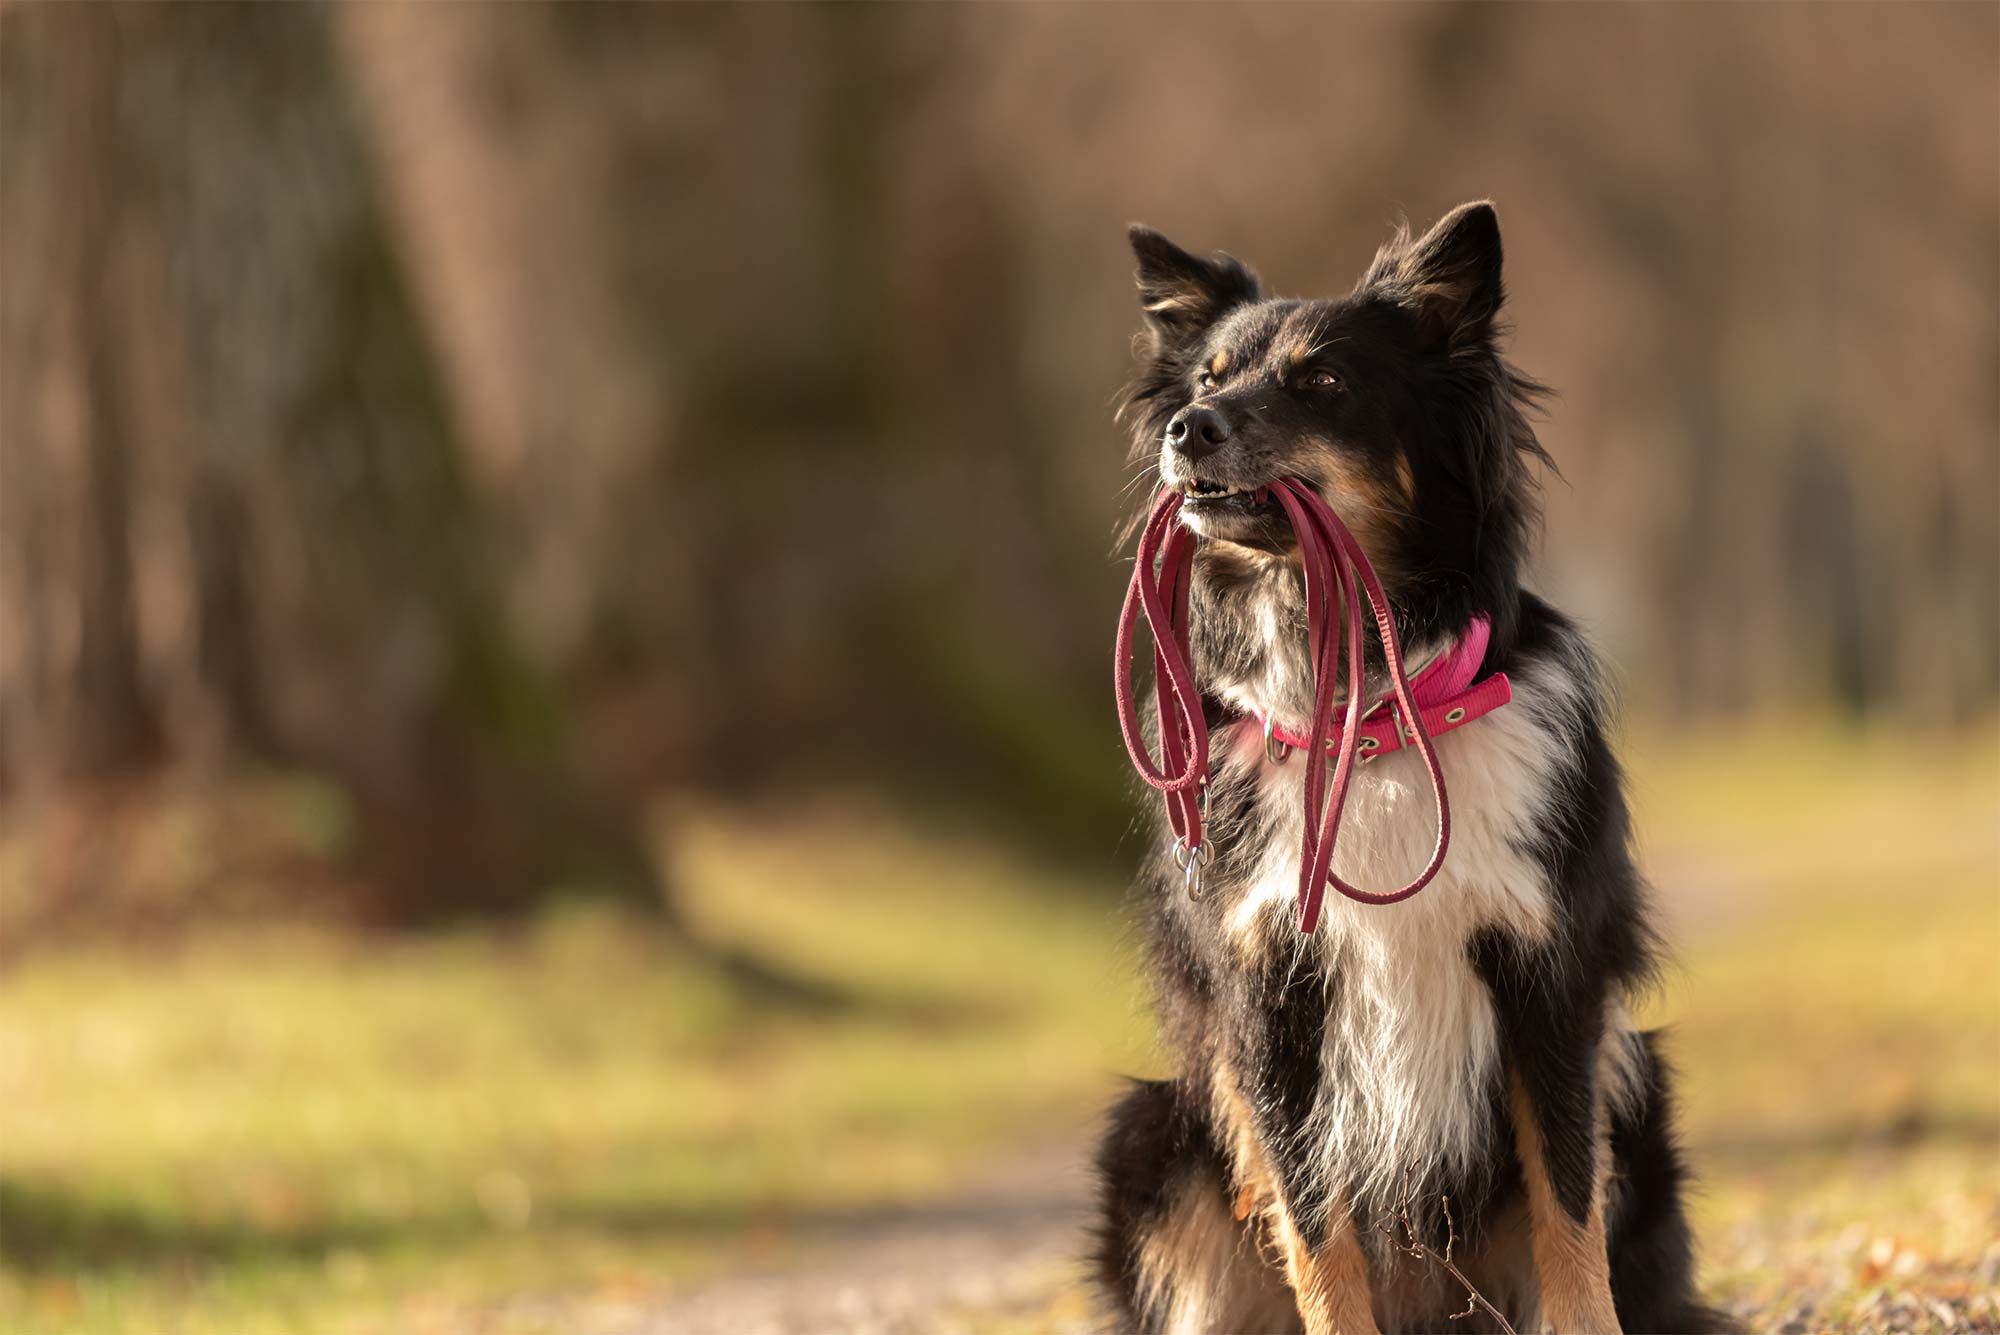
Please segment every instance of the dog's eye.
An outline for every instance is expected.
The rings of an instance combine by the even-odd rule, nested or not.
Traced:
[[[1198,385],[1205,390],[1211,390],[1215,388],[1218,382],[1213,372],[1203,371],[1198,380]]]
[[[1307,387],[1323,389],[1334,388],[1340,383],[1337,377],[1329,371],[1317,370],[1310,373],[1304,378],[1303,383]]]

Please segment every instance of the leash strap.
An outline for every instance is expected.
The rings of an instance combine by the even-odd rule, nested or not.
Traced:
[[[1198,794],[1208,775],[1208,736],[1190,659],[1188,612],[1193,550],[1192,533],[1175,521],[1182,497],[1163,487],[1140,538],[1134,575],[1123,603],[1117,629],[1114,682],[1121,731],[1129,754],[1143,781],[1163,793],[1171,827],[1188,866],[1203,855],[1202,806]],[[1161,763],[1155,767],[1143,739],[1132,678],[1131,659],[1137,615],[1142,608],[1153,637]]]
[[[1313,757],[1333,753],[1332,775],[1323,764],[1309,764],[1305,776],[1305,814],[1298,897],[1298,930],[1313,933],[1328,883],[1350,899],[1371,904],[1395,903],[1416,894],[1434,878],[1446,855],[1451,830],[1445,782],[1430,738],[1434,723],[1415,702],[1386,594],[1363,551],[1339,517],[1314,490],[1286,480],[1269,486],[1297,535],[1304,572],[1309,652],[1316,670],[1314,715],[1306,733],[1280,736]],[[1193,552],[1192,534],[1177,520],[1183,496],[1163,487],[1141,534],[1134,571],[1120,615],[1114,653],[1114,690],[1124,742],[1141,779],[1164,794],[1178,862],[1188,870],[1190,889],[1198,891],[1201,865],[1208,855],[1202,841],[1202,789],[1208,774],[1208,736],[1191,665],[1188,618]],[[1429,863],[1415,879],[1395,891],[1370,893],[1331,873],[1331,860],[1352,774],[1363,735],[1363,594],[1374,620],[1407,739],[1422,754],[1436,800],[1437,838]],[[1131,662],[1137,616],[1143,610],[1153,637],[1160,730],[1161,763],[1155,765],[1141,733]],[[1348,663],[1345,717],[1336,725],[1337,674],[1343,655]],[[1336,620],[1342,625],[1339,637],[1328,632]]]

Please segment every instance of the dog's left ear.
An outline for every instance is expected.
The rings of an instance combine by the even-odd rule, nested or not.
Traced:
[[[1260,298],[1258,278],[1240,262],[1222,253],[1209,260],[1189,253],[1155,230],[1135,222],[1127,232],[1138,264],[1136,280],[1155,358],[1173,356],[1194,343],[1225,312]]]
[[[1393,300],[1414,310],[1432,333],[1448,341],[1459,342],[1488,334],[1504,300],[1501,241],[1496,212],[1489,201],[1477,201],[1454,208],[1417,242],[1380,256],[1365,282]]]

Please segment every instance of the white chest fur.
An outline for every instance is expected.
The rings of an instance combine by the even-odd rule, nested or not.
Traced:
[[[1499,1059],[1495,1021],[1485,985],[1467,958],[1468,941],[1481,930],[1498,927],[1527,942],[1548,939],[1555,906],[1545,872],[1531,850],[1554,799],[1585,679],[1549,663],[1515,678],[1513,703],[1435,742],[1451,800],[1452,838],[1447,859],[1431,884],[1407,902],[1381,906],[1356,903],[1329,889],[1317,934],[1301,938],[1294,924],[1307,757],[1296,754],[1280,767],[1263,762],[1261,740],[1243,736],[1224,763],[1254,769],[1258,793],[1254,817],[1231,835],[1261,844],[1251,877],[1225,912],[1231,942],[1247,967],[1277,951],[1312,951],[1327,982],[1328,1011],[1319,1094],[1307,1133],[1322,1149],[1327,1184],[1355,1202],[1396,1200],[1404,1173],[1471,1172],[1487,1145],[1489,1098]],[[1356,769],[1332,865],[1342,878],[1364,889],[1390,889],[1404,883],[1427,863],[1436,835],[1427,771],[1415,751],[1399,751]]]

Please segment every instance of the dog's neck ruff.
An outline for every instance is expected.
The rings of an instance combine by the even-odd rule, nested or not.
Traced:
[[[1302,732],[1262,717],[1268,757],[1281,763],[1287,747],[1332,758],[1331,778],[1322,764],[1308,765],[1304,780],[1305,807],[1297,917],[1300,932],[1314,932],[1327,884],[1352,900],[1371,904],[1395,903],[1423,890],[1443,864],[1450,840],[1449,802],[1431,737],[1492,711],[1511,697],[1504,673],[1474,682],[1487,645],[1488,626],[1482,618],[1445,654],[1409,680],[1388,599],[1358,542],[1316,490],[1282,480],[1268,487],[1292,525],[1300,549],[1315,688],[1313,717]],[[1132,580],[1119,618],[1114,655],[1114,686],[1122,735],[1141,779],[1163,793],[1178,860],[1186,868],[1190,890],[1197,893],[1209,850],[1203,845],[1204,792],[1209,773],[1209,737],[1190,657],[1189,617],[1194,535],[1178,521],[1182,495],[1163,488],[1142,531]],[[1438,834],[1429,863],[1412,881],[1394,891],[1372,892],[1355,887],[1330,871],[1335,842],[1354,767],[1411,743],[1423,757],[1435,798]],[[1131,661],[1137,614],[1143,610],[1153,636],[1161,758],[1156,766],[1141,734]],[[1363,598],[1364,594],[1381,642],[1391,688],[1371,703],[1363,695]],[[1340,698],[1338,669],[1343,655],[1347,665],[1344,718],[1334,718]],[[1343,623],[1340,637],[1327,633],[1336,617]]]

